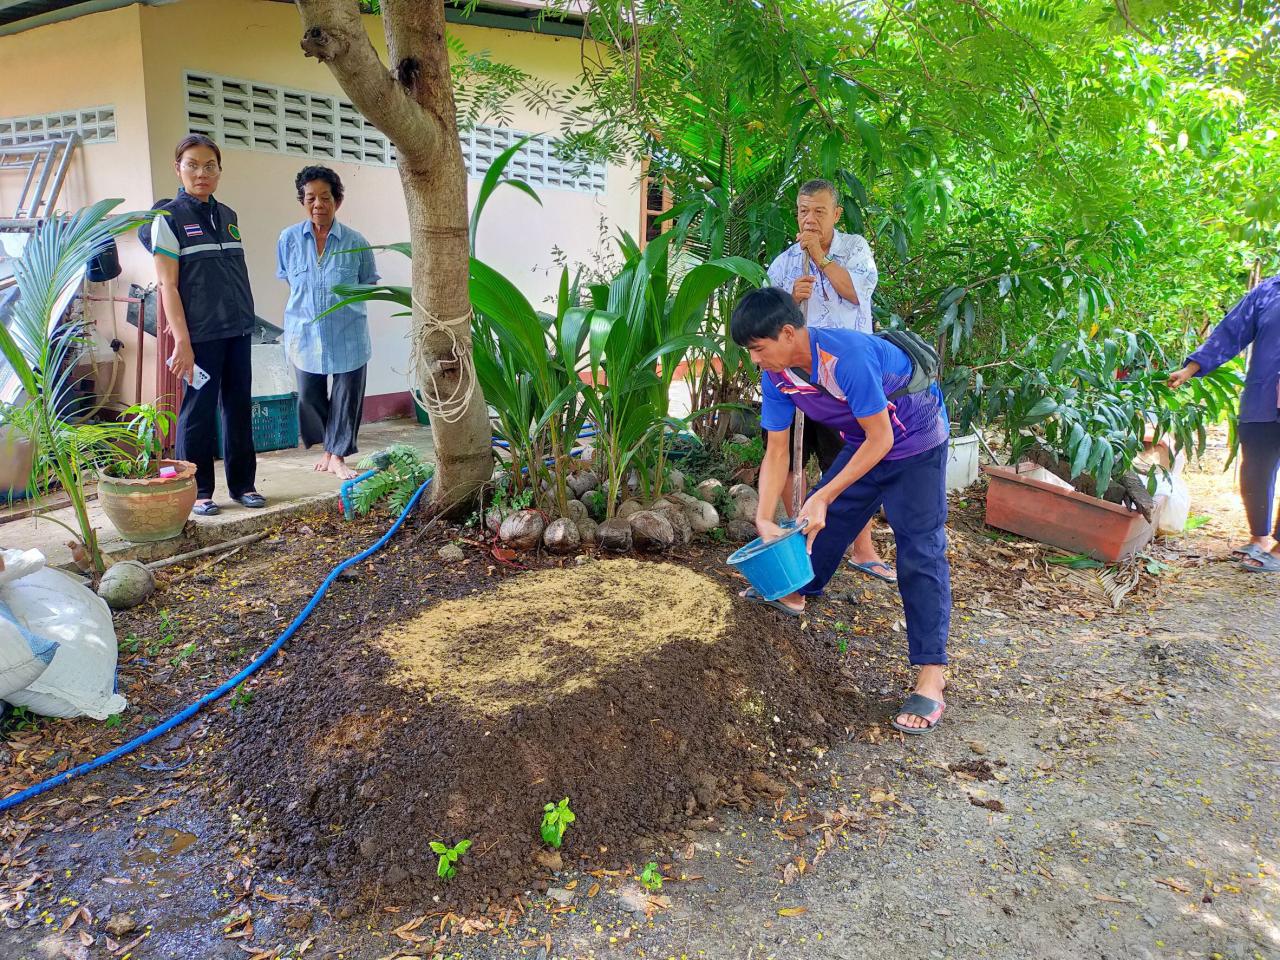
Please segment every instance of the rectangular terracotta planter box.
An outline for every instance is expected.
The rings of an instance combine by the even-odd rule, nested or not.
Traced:
[[[986,505],[986,521],[988,525],[1105,562],[1115,562],[1131,555],[1152,540],[1155,527],[1137,511],[1081,493],[1060,488],[1052,484],[1022,476],[1013,468],[992,465],[981,468],[989,477]]]

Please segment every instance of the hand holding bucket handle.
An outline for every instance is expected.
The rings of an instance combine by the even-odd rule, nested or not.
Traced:
[[[814,541],[826,524],[827,505],[825,500],[819,496],[810,496],[805,502],[797,517],[796,526],[806,534],[807,550],[811,554]]]

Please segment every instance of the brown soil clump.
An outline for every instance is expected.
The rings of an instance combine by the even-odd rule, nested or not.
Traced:
[[[507,576],[493,568],[441,571],[408,550],[331,596],[324,623],[309,624],[274,680],[262,684],[219,755],[249,823],[266,827],[276,852],[264,858],[331,881],[336,898],[422,907],[433,900],[458,910],[498,909],[550,876],[537,834],[543,804],[568,796],[577,817],[560,851],[564,859],[620,868],[697,816],[712,815],[721,804],[770,799],[751,774],[774,766],[769,753],[798,762],[814,744],[839,735],[861,701],[838,693],[834,652],[795,622],[736,599],[718,561],[704,573],[670,563],[615,560]],[[464,838],[474,841],[450,883],[438,881],[431,840],[451,845]]]

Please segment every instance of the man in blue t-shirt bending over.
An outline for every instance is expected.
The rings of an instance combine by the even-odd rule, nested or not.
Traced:
[[[790,295],[769,287],[745,295],[732,314],[730,333],[762,371],[762,425],[769,435],[760,475],[756,524],[762,536],[770,540],[784,533],[773,521],[788,469],[788,431],[797,407],[808,417],[838,431],[846,444],[803,505],[797,520],[806,525],[815,578],[804,589],[769,604],[795,617],[804,611],[805,597],[820,595],[855,536],[882,505],[897,542],[898,587],[904,606],[911,663],[920,668],[915,687],[892,724],[910,735],[930,732],[942,717],[951,601],[945,530],[947,511],[945,473],[949,427],[939,386],[889,399],[909,384],[914,362],[902,349],[879,337],[844,329],[809,329]],[[741,595],[756,602],[767,603],[751,588]]]

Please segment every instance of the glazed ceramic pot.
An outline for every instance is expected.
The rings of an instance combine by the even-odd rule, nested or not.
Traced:
[[[99,471],[98,496],[105,513],[122,536],[131,542],[150,542],[175,538],[181,534],[196,499],[195,464],[177,460],[160,460],[159,467],[171,466],[178,472],[172,478],[155,476],[139,479],[121,479]]]

